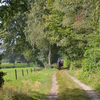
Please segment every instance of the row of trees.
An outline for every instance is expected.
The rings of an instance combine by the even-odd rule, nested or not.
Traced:
[[[0,25],[0,35],[3,40],[5,49],[7,50],[12,49],[15,51],[13,52],[22,53],[26,58],[30,58],[44,65],[47,63],[51,64],[55,62],[57,62],[56,61],[58,57],[63,55],[67,57],[71,62],[75,62],[80,61],[81,64],[84,71],[91,71],[98,66],[99,66],[100,54],[99,48],[100,38],[100,7],[100,1],[98,0],[90,0],[92,1],[84,0],[16,0],[4,0],[5,3],[6,1],[6,5],[1,6],[0,9],[1,10],[0,15],[1,22]]]

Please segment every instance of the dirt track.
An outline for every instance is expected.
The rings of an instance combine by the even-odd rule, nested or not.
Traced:
[[[49,93],[45,100],[57,100],[58,96],[58,87],[56,79],[56,75],[55,77],[56,74],[57,73],[53,74],[52,79],[52,84],[51,93]]]
[[[100,100],[100,95],[95,92],[95,90],[94,90],[85,84],[81,83],[80,81],[68,74],[68,70],[66,73],[67,77],[68,76],[81,87],[84,89],[90,99],[91,100]],[[59,88],[57,84],[56,78],[56,74],[57,73],[53,74],[52,79],[52,84],[51,93],[49,93],[45,100],[57,100],[58,96],[58,88]]]
[[[81,87],[84,89],[90,99],[91,100],[100,100],[100,95],[95,92],[95,90],[94,90],[85,84],[81,82],[67,73],[69,72],[67,70],[66,74],[75,82]]]

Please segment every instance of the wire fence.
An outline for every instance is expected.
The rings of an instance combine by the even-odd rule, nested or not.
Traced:
[[[32,69],[28,70],[30,69],[26,69],[26,71],[22,69],[22,76],[24,76],[26,74],[32,73],[33,72],[40,71],[44,68],[38,69],[33,68],[35,69],[30,68]],[[18,78],[18,72],[16,68],[15,70],[15,75],[16,81]]]

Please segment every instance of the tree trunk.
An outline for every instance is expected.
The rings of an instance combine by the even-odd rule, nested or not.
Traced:
[[[49,45],[49,49],[48,60],[50,66],[51,64],[51,45]]]
[[[14,62],[14,69],[15,67],[15,60]]]
[[[30,62],[28,62],[28,67],[30,67]]]

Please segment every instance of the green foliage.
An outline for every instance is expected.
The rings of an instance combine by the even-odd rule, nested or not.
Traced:
[[[74,70],[78,68],[82,68],[81,64],[81,60],[76,60],[72,62],[71,62],[70,66],[70,70]]]
[[[98,66],[98,64],[100,59],[99,55],[100,57],[100,50],[99,52],[100,45],[99,47],[100,41],[99,37],[100,31],[99,32],[100,27],[98,26],[100,26],[99,22],[100,16],[100,9],[99,11],[100,7],[100,1],[92,1],[88,2],[90,3],[87,8],[89,8],[91,5],[91,9],[84,9],[88,12],[91,12],[88,14],[89,13],[85,13],[84,19],[85,18],[89,25],[90,34],[88,36],[87,34],[88,42],[88,48],[86,48],[86,51],[84,55],[85,59],[83,59],[82,64],[83,69],[84,71],[93,72]],[[93,4],[95,3],[96,5]]]
[[[95,67],[96,69],[96,66],[94,62],[94,59],[87,58],[89,59],[84,59],[82,62],[82,67],[83,71],[85,71],[92,72]]]
[[[0,54],[0,87],[1,89],[4,83],[4,81],[3,76],[7,74],[1,71],[1,62],[3,54]]]
[[[0,21],[4,22],[3,23],[4,25],[4,23],[9,21],[15,14],[16,16],[16,13],[21,12],[22,13],[28,11],[30,8],[29,1],[25,0],[16,0],[18,1],[14,0],[6,0],[4,1],[0,0],[0,3],[5,3],[5,5],[0,6],[1,9],[0,10],[1,10],[0,15]]]
[[[83,71],[93,72],[96,68],[97,70],[97,67],[99,67],[100,56],[100,52],[99,49],[93,48],[95,49],[90,49],[86,50],[85,54],[84,55],[85,58],[82,60],[82,67]]]
[[[2,85],[4,84],[4,80],[3,77],[7,74],[5,73],[0,71],[0,88],[2,88]]]
[[[64,58],[64,67],[65,67],[69,68],[70,66],[70,61],[68,57],[66,55]]]
[[[51,68],[57,68],[57,63],[53,63],[51,66]]]
[[[100,74],[100,68],[96,68],[98,69],[95,69],[95,71],[91,73],[90,73],[87,71],[83,71],[82,69],[72,70],[69,71],[69,74],[80,80],[82,82],[90,86],[96,90],[97,90],[98,93],[100,93],[100,76],[99,78]]]
[[[23,52],[24,55],[28,63],[31,59],[34,61],[41,62],[42,66],[45,62],[48,63],[55,63],[56,59],[56,58],[59,54],[59,52],[61,56],[63,54],[68,56],[71,61],[75,61],[76,64],[72,64],[72,66],[74,65],[78,67],[80,66],[80,62],[78,66],[78,59],[79,63],[83,58],[83,61],[82,66],[84,70],[91,71],[95,69],[100,59],[99,57],[100,53],[94,50],[100,48],[99,43],[100,45],[100,35],[99,37],[100,31],[100,1],[93,0],[89,1],[85,0],[41,0],[43,1],[35,0],[29,0],[31,1],[23,0],[25,1],[17,0],[19,1],[11,0],[13,1],[7,0],[8,1],[3,1],[10,5],[7,5],[1,6],[0,18],[1,22],[0,36],[3,38],[6,50],[7,49],[14,48],[16,53],[17,52]],[[57,48],[58,45],[61,48]],[[89,60],[89,65],[88,63]]]

